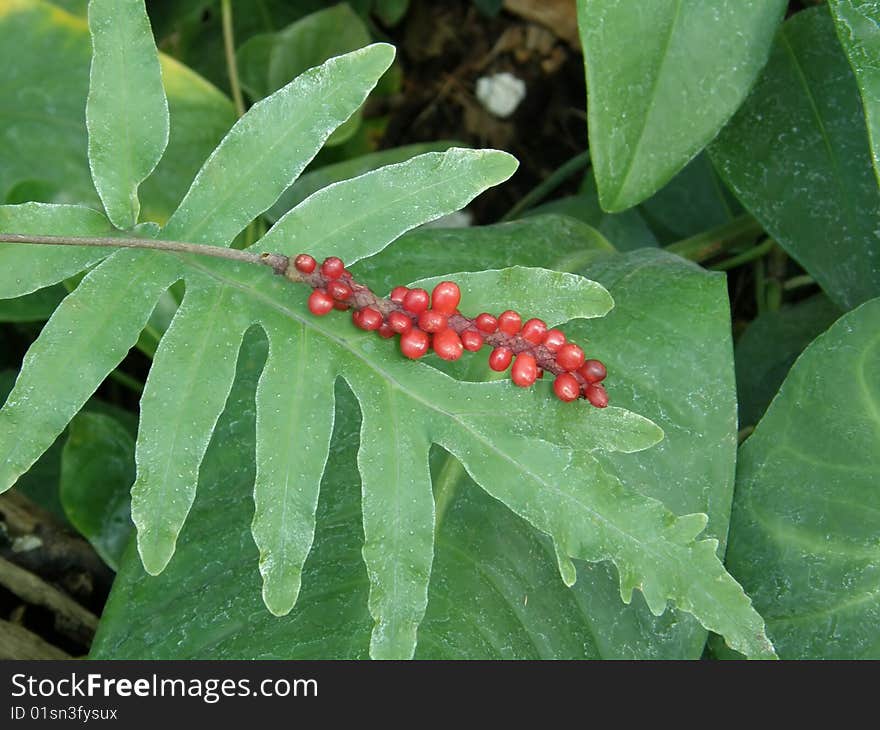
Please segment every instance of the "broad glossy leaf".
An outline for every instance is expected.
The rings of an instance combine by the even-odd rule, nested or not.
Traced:
[[[61,454],[60,496],[64,511],[71,524],[90,542],[104,561],[115,570],[133,533],[133,526],[131,522],[129,490],[135,478],[134,449],[134,436],[115,418],[104,413],[84,412],[77,415],[69,426],[68,437]]]
[[[740,428],[756,424],[777,392],[792,365],[804,349],[843,313],[822,294],[775,311],[761,314],[751,323],[737,342],[735,352]]]
[[[773,34],[787,4],[784,0],[656,0],[647,4],[619,0],[578,0],[579,26],[584,52],[589,99],[588,109],[591,152],[603,209],[614,212],[629,208],[656,192],[711,140],[740,105],[767,58]]]
[[[728,222],[741,212],[736,200],[724,187],[706,154],[701,153],[689,163],[659,191],[641,204],[639,210],[663,245],[693,236]]]
[[[318,504],[316,542],[304,569],[300,600],[287,617],[271,620],[256,600],[255,554],[248,532],[248,476],[222,465],[248,458],[249,409],[231,412],[222,420],[237,429],[209,450],[192,514],[183,532],[175,559],[161,576],[148,580],[133,553],[124,563],[94,648],[97,657],[258,657],[293,658],[366,657],[372,623],[366,609],[368,580],[360,561],[358,473],[354,457],[361,425],[350,398],[338,388],[336,430]],[[578,563],[578,582],[569,590],[560,582],[552,542],[475,487],[456,462],[439,452],[434,454],[434,491],[441,513],[426,617],[419,630],[417,657],[467,658],[699,657],[706,632],[688,615],[675,610],[654,618],[638,593],[630,606],[621,605],[618,578],[609,566]],[[659,252],[645,262],[642,254],[609,259],[589,272],[609,285],[619,304],[609,316],[578,326],[594,340],[597,353],[612,364],[614,402],[649,411],[665,428],[668,439],[644,454],[608,455],[603,464],[629,486],[669,501],[678,512],[709,511],[711,535],[724,536],[732,488],[735,441],[735,411],[726,292],[723,278]],[[422,230],[409,234],[380,255],[354,266],[359,277],[384,283],[401,267],[411,279],[461,262],[481,268],[531,262],[537,248],[524,243],[532,236],[559,240],[552,266],[571,256],[563,247],[578,248],[574,230],[587,228],[569,219],[547,217],[469,231]],[[604,419],[603,428],[576,431],[581,437],[607,434],[614,419]],[[656,360],[647,355],[659,342],[665,350]],[[216,561],[220,540],[231,557]],[[692,353],[687,370],[681,367],[680,352]],[[523,393],[513,392],[505,407],[513,407]],[[553,415],[552,401],[544,394],[541,401]],[[536,402],[528,408],[532,415],[544,412]],[[670,288],[682,292],[680,299],[666,296]]]
[[[94,183],[108,217],[117,228],[130,229],[137,223],[140,210],[138,187],[156,167],[168,143],[169,129],[168,105],[162,81],[158,56],[143,0],[91,0],[88,12],[92,51],[89,91],[86,107],[90,165]]]
[[[620,213],[606,213],[600,205],[595,181],[592,172],[586,177],[579,194],[558,199],[529,210],[524,217],[538,215],[555,214],[571,216],[592,226],[600,233],[619,251],[628,251],[658,245],[656,237],[637,208],[629,209]]]
[[[727,562],[767,618],[767,629],[783,658],[880,658],[880,598],[877,537],[880,521],[880,356],[880,299],[874,299],[845,315],[809,346],[794,366],[755,431],[741,448]]]
[[[101,202],[94,189],[87,157],[85,106],[88,90],[91,46],[86,20],[39,0],[0,0],[0,66],[7,71],[0,93],[0,201],[25,182],[26,194],[44,202],[85,204],[98,208]],[[193,72],[167,56],[160,56],[162,78],[169,105],[171,124],[167,152],[153,174],[140,186],[141,218],[164,222],[182,197],[201,164],[236,119],[231,102]]]
[[[853,73],[837,40],[827,8],[816,8],[799,13],[786,21],[778,35],[768,65],[746,102],[709,150],[714,164],[745,207],[759,220],[766,230],[817,280],[831,299],[845,310],[880,293],[880,233],[876,224],[880,213],[880,194],[872,167],[863,111]]]
[[[875,171],[880,181],[880,8],[875,0],[829,0],[829,6],[835,22],[838,37],[850,61],[860,91],[865,112]]]
[[[413,144],[359,156],[303,173],[297,180],[266,213],[265,217],[274,223],[287,212],[314,193],[328,185],[358,176],[384,166],[404,162],[420,154],[431,152],[443,152],[456,145],[452,142],[438,142]]]

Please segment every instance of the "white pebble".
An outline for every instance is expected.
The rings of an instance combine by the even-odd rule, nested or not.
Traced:
[[[503,72],[489,76],[485,76],[478,79],[476,83],[476,95],[478,99],[489,112],[498,117],[505,118],[511,115],[526,96],[526,85],[522,80],[507,72]]]

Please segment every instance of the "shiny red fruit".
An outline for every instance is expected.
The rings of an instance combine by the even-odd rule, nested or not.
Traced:
[[[403,302],[403,306],[410,312],[414,314],[419,314],[428,308],[430,298],[427,291],[421,288],[417,288],[408,291],[405,296]]]
[[[537,378],[538,370],[535,357],[528,353],[520,353],[515,359],[511,373],[511,379],[518,387],[528,387],[532,385]]]
[[[583,351],[579,346],[570,343],[561,347],[556,354],[556,358],[559,365],[566,370],[573,371],[577,370],[585,363],[585,357]]]
[[[330,312],[334,307],[334,300],[328,293],[321,289],[313,290],[308,299],[308,309],[314,314],[318,316],[323,316]]]
[[[443,281],[435,286],[432,293],[431,306],[434,310],[447,314],[451,314],[455,312],[461,300],[461,294],[459,286],[453,282],[449,281]]]
[[[403,355],[411,359],[419,359],[427,353],[430,343],[430,338],[428,334],[418,329],[412,329],[402,335],[400,339],[400,348]]]
[[[434,335],[432,343],[433,349],[438,356],[445,360],[454,361],[461,357],[463,350],[463,345],[459,336],[454,330],[447,328]]]
[[[512,359],[513,353],[509,348],[503,347],[498,347],[493,350],[489,357],[489,365],[492,370],[499,372],[506,370]]]
[[[436,333],[446,329],[448,321],[447,315],[433,309],[427,309],[419,314],[418,321],[419,327],[426,332],[431,333]]]
[[[498,320],[490,314],[486,313],[482,313],[475,319],[475,324],[478,329],[488,334],[491,334],[497,331],[498,327]]]
[[[484,342],[482,335],[480,333],[473,330],[467,330],[462,332],[460,336],[464,349],[471,351],[478,351],[483,346]]]
[[[594,359],[586,360],[584,364],[578,371],[587,382],[591,384],[598,383],[605,379],[607,372],[606,368],[601,361]]]
[[[537,345],[541,344],[547,331],[547,325],[542,319],[533,318],[524,323],[520,333],[523,338],[532,344]]]
[[[522,322],[520,315],[516,312],[512,310],[507,310],[498,316],[498,326],[500,330],[506,334],[511,335],[517,334],[520,330]]]
[[[317,265],[316,261],[312,256],[303,253],[296,256],[294,263],[295,268],[302,273],[307,274],[311,274],[315,269]]]
[[[345,268],[342,260],[337,257],[327,257],[321,265],[321,274],[326,278],[332,280],[338,279],[342,274]]]
[[[557,352],[567,341],[565,334],[557,329],[550,329],[545,333],[542,345],[552,352]]]
[[[598,408],[603,408],[607,407],[609,400],[608,395],[603,386],[596,384],[589,384],[585,390],[585,397],[592,405]]]
[[[393,311],[388,316],[388,323],[391,329],[398,334],[402,334],[412,329],[412,321],[410,317],[399,311]]]
[[[570,402],[576,400],[580,395],[580,385],[575,377],[569,373],[562,373],[556,377],[553,386],[554,392],[559,399],[565,402]]]

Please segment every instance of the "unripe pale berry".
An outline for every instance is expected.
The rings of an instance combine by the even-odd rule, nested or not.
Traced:
[[[296,256],[294,263],[295,268],[300,272],[306,274],[311,274],[315,270],[317,263],[315,259],[308,254],[303,253]]]
[[[592,405],[598,408],[603,408],[607,407],[609,400],[607,393],[602,385],[595,384],[589,384],[585,390],[585,397]]]
[[[430,343],[430,336],[422,330],[414,328],[403,334],[400,338],[400,348],[403,355],[411,359],[419,359],[427,353]]]
[[[584,363],[585,359],[583,351],[579,346],[570,343],[561,347],[556,354],[556,358],[559,365],[566,370],[574,371],[581,367]]]
[[[522,323],[520,315],[516,312],[512,310],[507,310],[498,316],[498,326],[501,331],[509,335],[514,335],[518,333]]]
[[[518,387],[528,387],[532,385],[537,378],[538,370],[535,357],[528,353],[520,353],[515,359],[511,373],[511,379]]]
[[[352,317],[355,324],[362,329],[369,331],[378,330],[381,326],[383,322],[383,317],[379,311],[371,307],[367,307],[358,311],[354,311]]]
[[[475,324],[478,329],[488,334],[491,334],[497,331],[498,327],[498,320],[490,314],[486,313],[482,313],[475,319]]]
[[[453,361],[461,357],[463,350],[463,345],[459,336],[454,330],[447,328],[434,335],[432,343],[432,347],[436,354],[443,359]]]
[[[330,296],[339,301],[344,301],[351,297],[352,293],[352,288],[343,282],[338,280],[328,282],[327,287],[327,291]]]
[[[520,333],[523,338],[532,344],[537,345],[541,344],[547,331],[547,324],[541,319],[534,318],[525,322]]]
[[[337,257],[327,257],[321,265],[321,274],[326,278],[331,280],[338,279],[342,274],[345,268],[342,260]]]
[[[591,384],[600,382],[606,378],[607,371],[604,365],[601,361],[594,359],[586,360],[584,364],[578,371],[587,382]]]
[[[334,307],[334,300],[327,292],[322,289],[313,290],[308,299],[308,309],[314,314],[318,316],[323,316],[330,312]]]
[[[455,312],[460,302],[461,294],[459,286],[453,282],[449,281],[443,281],[436,285],[432,293],[431,305],[434,310],[447,314],[451,314]]]
[[[398,286],[393,289],[390,295],[391,301],[399,304],[403,304],[404,299],[406,295],[409,290],[407,286]]]
[[[550,329],[545,333],[542,345],[552,352],[557,352],[567,341],[565,334],[557,329]]]
[[[403,306],[409,311],[414,314],[419,314],[428,308],[430,298],[427,291],[421,288],[417,288],[408,291],[404,297]]]
[[[580,385],[574,376],[569,373],[562,373],[556,377],[553,386],[554,392],[559,399],[565,402],[570,402],[576,400],[580,395]]]
[[[398,334],[402,334],[408,331],[412,328],[412,320],[408,316],[401,312],[397,311],[392,311],[388,316],[388,323],[391,329]]]
[[[460,336],[464,349],[471,351],[477,351],[483,346],[484,342],[482,335],[480,333],[473,330],[465,330]]]
[[[431,333],[436,333],[446,329],[448,320],[446,314],[432,309],[427,309],[419,314],[418,321],[419,327],[426,332]]]
[[[506,370],[510,363],[514,353],[508,347],[496,347],[491,353],[489,357],[489,365],[492,370],[499,372]]]

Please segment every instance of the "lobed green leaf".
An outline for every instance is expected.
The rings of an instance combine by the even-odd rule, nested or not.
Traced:
[[[119,229],[130,229],[137,223],[140,211],[137,187],[153,172],[167,146],[169,135],[169,111],[162,80],[158,55],[143,0],[91,0],[88,9],[89,27],[92,43],[92,59],[86,111],[89,161],[95,186],[109,219]]]

